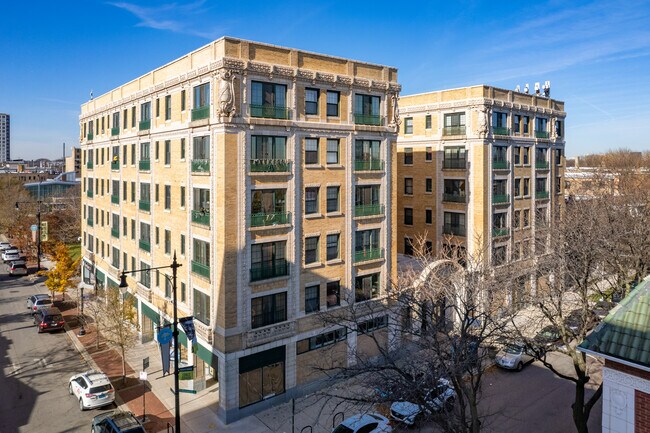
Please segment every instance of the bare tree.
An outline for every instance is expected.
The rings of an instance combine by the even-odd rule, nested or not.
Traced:
[[[106,295],[104,289],[97,286],[90,302],[85,302],[85,309],[90,313],[90,317],[92,317],[95,327],[95,345],[96,349],[99,349],[100,343],[100,336],[103,331],[104,315],[103,313],[107,307],[106,306]]]
[[[123,300],[119,288],[111,287],[106,290],[106,302],[102,317],[104,332],[104,338],[108,344],[116,348],[120,352],[122,360],[122,373],[123,383],[126,379],[126,353],[137,343],[137,329],[136,312],[132,297],[127,297]]]

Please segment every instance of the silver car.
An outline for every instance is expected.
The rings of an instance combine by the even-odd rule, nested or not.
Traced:
[[[28,274],[28,270],[25,261],[24,261],[18,260],[20,261],[14,261],[7,265],[7,270],[10,275],[26,275]]]
[[[436,387],[433,390],[429,391],[425,398],[428,407],[424,407],[418,404],[406,401],[401,401],[395,402],[391,405],[390,412],[390,417],[409,426],[414,424],[418,416],[424,411],[429,412],[429,407],[435,411],[448,410],[452,410],[456,396],[455,390],[451,384],[447,379],[440,378]]]
[[[496,354],[495,361],[498,366],[507,369],[521,371],[525,365],[533,361],[534,359],[531,355],[527,353],[525,346],[522,344],[512,344],[507,346]]]
[[[9,250],[5,250],[2,254],[2,258],[5,263],[7,262],[19,260],[21,259],[21,254],[19,250],[15,249],[11,249]]]
[[[31,313],[33,314],[39,310],[46,309],[52,307],[53,305],[52,299],[48,296],[47,298],[39,298],[35,299],[32,303],[31,309]]]

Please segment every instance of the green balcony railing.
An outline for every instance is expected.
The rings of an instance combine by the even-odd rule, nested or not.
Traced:
[[[492,235],[493,237],[497,237],[508,236],[509,234],[509,228],[505,227],[506,228],[493,228],[492,231]]]
[[[209,105],[203,107],[195,108],[191,110],[191,120],[193,121],[210,118],[209,117],[210,113],[210,109]]]
[[[259,227],[277,225],[282,225],[290,223],[291,213],[287,212],[277,212],[275,213],[257,213],[251,215],[251,227]]]
[[[119,195],[111,195],[111,203],[115,204],[119,204]]]
[[[267,105],[256,105],[250,104],[250,116],[253,117],[263,118],[284,119],[289,119],[289,114],[287,107]]]
[[[192,210],[191,215],[191,219],[193,223],[201,224],[202,225],[209,226],[210,224],[210,215],[209,211],[197,210]]]
[[[547,191],[536,191],[535,196],[538,199],[548,199],[549,197],[549,192]]]
[[[87,197],[89,198],[93,198],[94,195],[93,190],[88,189],[87,192]]]
[[[465,203],[466,201],[466,195],[464,194],[452,194],[444,193],[443,196],[443,201],[448,202]]]
[[[384,161],[376,159],[377,160],[359,160],[355,161],[355,171],[384,171]]]
[[[139,248],[145,251],[150,252],[151,247],[150,244],[150,240],[142,239],[140,239],[139,242]]]
[[[373,260],[384,259],[384,248],[367,248],[362,250],[358,250],[354,252],[354,263],[359,263],[368,261]]]
[[[111,228],[111,233],[112,237],[119,238],[119,228]]]
[[[120,131],[119,128],[120,127],[114,127],[112,128],[111,129],[111,136],[118,136]]]
[[[443,229],[443,234],[458,236],[466,236],[466,228],[464,225],[444,224]]]
[[[377,115],[363,114],[354,114],[355,124],[369,125],[376,126],[380,126],[381,124],[381,116]]]
[[[505,170],[509,169],[510,163],[509,165],[509,161],[503,160],[493,160],[492,165],[493,169],[496,170]]]
[[[285,276],[289,276],[289,266],[286,259],[276,259],[278,260],[251,264],[250,275],[250,281],[258,281],[266,279]]]
[[[94,167],[94,165],[92,161],[87,161],[86,166],[87,169],[93,169]]]
[[[287,173],[291,171],[291,161],[280,159],[251,159],[250,162],[250,172],[274,172]]]
[[[546,161],[536,161],[535,165],[536,169],[545,170],[549,169],[549,163]]]
[[[463,159],[444,159],[443,162],[443,169],[466,169],[466,159],[462,158]]]
[[[95,226],[94,225],[94,222],[92,218],[88,218],[86,221],[88,226],[91,227]]]
[[[191,270],[192,272],[197,274],[206,278],[210,278],[210,269],[209,265],[193,260],[191,262]]]
[[[146,200],[139,200],[139,209],[143,211],[150,211],[150,201]]]
[[[115,160],[111,161],[111,170],[119,170],[120,167],[119,160],[113,159]]]
[[[193,159],[191,162],[191,168],[192,172],[210,172],[210,160],[208,159]]]
[[[545,131],[535,131],[535,137],[537,138],[544,139],[548,139],[549,137],[549,132]]]
[[[87,139],[88,141],[92,141],[94,137],[93,133],[88,133],[87,135]]]
[[[499,135],[506,136],[510,135],[510,129],[506,127],[493,127],[492,129],[493,135]]]
[[[443,136],[450,136],[465,135],[466,133],[466,127],[467,126],[464,125],[460,126],[447,126],[443,127]]]
[[[501,203],[508,203],[509,201],[509,194],[494,194],[493,197],[493,202],[494,204]]]
[[[354,211],[354,216],[357,217],[373,216],[378,215],[385,215],[385,206],[382,204],[376,203],[378,204],[356,205]]]
[[[139,123],[139,130],[142,131],[149,130],[151,125],[151,120],[149,119],[147,120],[141,120]]]
[[[151,161],[148,159],[144,160],[140,160],[139,163],[139,170],[142,171],[150,171],[151,167]]]

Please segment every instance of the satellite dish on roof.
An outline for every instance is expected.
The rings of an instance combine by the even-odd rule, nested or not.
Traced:
[[[540,95],[540,84],[541,83],[537,82],[535,84],[535,93],[536,95]]]
[[[550,98],[550,81],[548,80],[544,82],[543,90],[544,96],[548,98],[549,96]]]
[[[526,83],[524,89],[524,93],[528,94],[529,92],[529,85],[530,84]]]
[[[515,90],[516,92],[520,92],[521,90],[520,85],[516,85]]]

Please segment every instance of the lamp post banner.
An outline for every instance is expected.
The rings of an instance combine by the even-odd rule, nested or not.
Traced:
[[[169,339],[164,339],[163,342],[159,341],[160,346],[161,354],[162,367],[163,375],[166,375],[170,373],[170,346],[171,344]]]
[[[185,317],[178,320],[182,327],[187,337],[192,343],[192,353],[196,353],[198,349],[198,344],[194,325],[193,320],[193,316],[188,316],[190,317]]]

